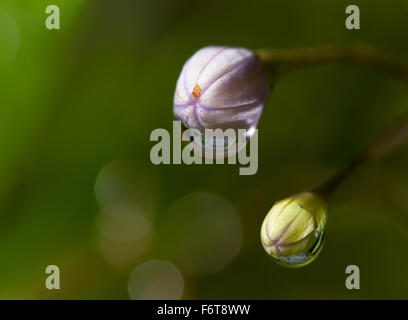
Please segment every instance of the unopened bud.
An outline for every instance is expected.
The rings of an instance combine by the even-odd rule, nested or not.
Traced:
[[[250,138],[254,132],[268,98],[270,90],[268,79],[264,70],[256,55],[250,50],[243,48],[237,48],[210,46],[198,50],[185,64],[178,79],[174,99],[174,113],[176,118],[181,121],[188,128],[196,129],[204,135],[206,129],[220,129],[224,130],[231,129],[246,129],[248,134],[246,138]]]
[[[274,258],[279,263],[291,267],[298,267],[303,266],[313,261],[319,253],[323,244],[324,229],[327,221],[327,202],[316,193],[308,192],[304,192],[276,202],[267,215],[264,220],[261,231],[261,240],[264,247],[268,254]]]

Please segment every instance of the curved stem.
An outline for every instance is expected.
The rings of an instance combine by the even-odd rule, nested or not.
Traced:
[[[408,82],[408,62],[388,52],[382,51],[369,46],[364,46],[360,45],[346,48],[338,48],[329,46],[309,48],[285,49],[260,49],[255,52],[267,69],[273,73],[275,77],[279,79],[282,75],[294,70],[310,66],[319,65],[325,63],[355,63],[375,67],[383,70],[391,74],[396,77]]]
[[[404,143],[408,141],[408,112],[395,121],[381,134],[374,141],[367,149],[352,160],[350,164],[330,177],[325,181],[316,187],[311,190],[317,192],[325,198],[328,199],[342,182],[358,167],[370,161],[393,151]]]
[[[371,47],[365,46],[357,46],[348,48],[322,47],[310,48],[277,50],[273,49],[261,49],[255,52],[259,58],[272,75],[274,83],[283,75],[289,72],[300,68],[317,65],[325,63],[356,63],[374,67],[381,69],[402,80],[408,82],[408,62],[388,52],[383,52]],[[337,172],[322,183],[311,190],[328,199],[338,187],[355,169],[369,161],[392,151],[408,140],[408,112],[398,120],[394,122],[363,152],[357,156],[345,167]]]
[[[318,194],[326,200],[330,200],[329,199],[334,192],[345,179],[349,176],[351,172],[355,170],[361,163],[357,163],[352,161],[349,165],[335,173],[322,183],[315,187],[310,190],[311,191]]]

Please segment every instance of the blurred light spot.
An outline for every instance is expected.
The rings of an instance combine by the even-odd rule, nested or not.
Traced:
[[[101,252],[108,263],[114,266],[126,266],[133,265],[148,249],[152,241],[152,223],[151,218],[137,212],[132,212],[130,207],[128,211],[124,208],[120,211],[116,211],[116,216],[108,215],[102,213],[99,220],[99,243]]]
[[[16,58],[18,51],[20,43],[20,32],[18,27],[16,23],[9,15],[4,12],[0,11],[0,67],[6,65],[11,62]]]
[[[134,269],[130,277],[128,284],[129,296],[134,300],[176,300],[181,298],[183,293],[184,283],[183,277],[177,267],[170,263],[165,261],[154,260],[150,260],[141,264]]]
[[[152,225],[152,221],[157,199],[157,183],[155,178],[148,170],[140,168],[128,161],[116,160],[102,168],[96,180],[95,189],[96,197],[101,207],[102,211],[97,224],[99,237],[98,240],[101,252],[107,262],[111,265],[117,267],[128,267],[133,265],[138,262],[151,245],[153,234]]]
[[[155,209],[158,195],[157,186],[157,180],[151,171],[125,160],[115,160],[102,168],[98,175],[95,185],[95,190],[96,198],[104,213],[116,215],[116,211],[122,207],[131,207],[133,211],[138,211],[146,214],[151,215]]]
[[[159,244],[164,256],[168,257],[178,265],[182,271],[192,275],[208,274],[220,271],[230,263],[240,250],[242,239],[242,228],[240,218],[232,206],[224,199],[214,194],[206,193],[191,193],[175,202],[169,209],[160,223],[160,239]]]

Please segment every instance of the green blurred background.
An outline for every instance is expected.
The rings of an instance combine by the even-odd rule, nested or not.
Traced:
[[[390,122],[408,109],[408,94],[405,86],[381,71],[354,65],[321,66],[291,73],[276,86],[259,124],[259,170],[255,176],[238,176],[239,165],[171,165],[153,166],[150,161],[150,132],[156,128],[172,129],[172,101],[177,77],[186,59],[200,48],[211,44],[260,48],[287,48],[330,44],[339,46],[367,43],[408,57],[408,0],[327,1],[323,0],[270,1],[112,0],[0,0],[0,299],[122,299],[155,297],[156,292],[165,291],[175,298],[194,299],[349,299],[408,298],[408,147],[359,170],[342,186],[330,208],[325,246],[319,258],[308,266],[297,270],[281,268],[269,258],[260,244],[259,233],[264,216],[275,201],[314,185],[342,166]],[[350,31],[345,28],[345,7],[350,4],[358,4],[361,11],[361,30]],[[361,273],[361,290],[350,291],[345,288],[346,266],[359,265]],[[45,8],[51,4],[58,5],[61,11],[61,30],[47,30]],[[45,268],[52,264],[58,265],[61,272],[61,290],[47,290]]]

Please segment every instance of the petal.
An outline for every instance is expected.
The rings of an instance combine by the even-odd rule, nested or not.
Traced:
[[[173,100],[175,105],[180,105],[188,103],[189,99],[190,101],[190,97],[188,94],[184,84],[184,75],[183,70],[178,79],[174,96],[174,100]]]
[[[203,48],[199,50],[191,57],[189,59],[185,64],[181,73],[180,78],[183,74],[184,81],[184,85],[188,95],[191,95],[195,86],[198,84],[198,76],[202,73],[204,68],[211,62],[212,58],[225,49],[225,47],[212,46],[208,46]]]
[[[247,49],[241,48],[233,48],[221,47],[211,58],[203,68],[199,74],[196,80],[197,84],[203,89],[201,90],[206,90],[210,86],[218,79],[222,77],[238,66],[246,59],[255,57],[253,53]]]
[[[200,100],[205,106],[216,108],[220,108],[231,107],[263,101],[267,99],[270,90],[268,80],[257,60],[251,57],[241,63],[233,69],[221,77],[202,93]]]
[[[174,109],[174,113],[176,118],[181,121],[186,125],[191,128],[202,129],[203,127],[198,116],[196,107],[193,105],[187,105],[189,106],[175,107]]]

